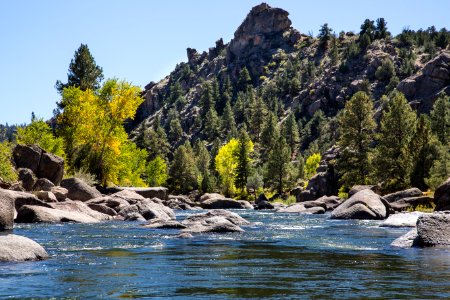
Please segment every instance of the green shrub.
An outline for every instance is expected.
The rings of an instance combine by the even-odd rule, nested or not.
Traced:
[[[4,182],[11,183],[17,181],[17,175],[12,164],[11,157],[12,159],[12,152],[11,145],[6,142],[2,142],[4,143],[0,143],[0,179],[4,181]]]

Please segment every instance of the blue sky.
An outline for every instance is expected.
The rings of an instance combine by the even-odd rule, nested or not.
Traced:
[[[213,45],[221,36],[227,43],[233,36],[234,32],[252,7],[262,2],[251,0],[217,0],[213,1],[199,0],[184,1],[168,0],[160,1],[126,0],[31,1],[0,1],[0,33],[2,40],[0,51],[0,122],[9,124],[29,122],[32,110],[38,117],[49,118],[59,96],[54,87],[56,80],[67,81],[67,69],[76,49],[84,42],[88,45],[99,66],[103,67],[105,78],[116,77],[142,87],[152,80],[157,81],[169,73],[178,62],[186,61],[186,47],[192,47],[202,52]],[[397,35],[405,26],[414,29],[425,28],[431,25],[450,28],[448,13],[450,9],[450,1],[443,0],[427,1],[404,1],[386,0],[370,1],[352,0],[334,1],[268,0],[269,5],[283,8],[289,12],[293,27],[304,33],[312,32],[316,35],[321,24],[328,23],[336,31],[357,31],[365,18],[375,19],[382,16],[387,20],[389,30]]]

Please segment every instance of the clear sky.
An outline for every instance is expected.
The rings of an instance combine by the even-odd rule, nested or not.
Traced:
[[[49,0],[36,1],[32,0],[10,1],[0,1],[0,33],[2,41],[0,48],[0,122],[9,124],[29,122],[32,110],[39,117],[50,118],[59,96],[54,87],[56,80],[67,81],[67,70],[75,51],[81,43],[87,43],[97,63],[104,69],[105,78],[115,77],[129,81],[136,85],[143,87],[151,81],[156,81],[169,74],[176,64],[186,60],[186,48],[191,47],[203,51],[214,45],[215,41],[221,37],[228,42],[251,8],[261,2],[253,0],[192,0],[188,1],[176,0],[121,0],[85,0],[71,1]],[[301,32],[317,34],[321,24],[328,23],[337,32],[344,30],[357,32],[364,19],[383,17],[387,20],[389,30],[396,35],[405,27],[413,29],[425,28],[431,25],[450,28],[450,0],[417,1],[384,0],[372,1],[350,0],[333,1],[317,0],[313,1],[291,0],[267,0],[270,6],[283,8],[289,12],[294,27]]]

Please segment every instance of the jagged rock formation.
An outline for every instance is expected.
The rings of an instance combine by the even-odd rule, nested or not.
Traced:
[[[444,50],[442,53],[425,65],[421,71],[417,74],[407,78],[400,82],[397,89],[406,95],[407,99],[411,101],[412,105],[420,111],[426,113],[430,112],[434,103],[439,94],[442,92],[450,94],[450,52]]]

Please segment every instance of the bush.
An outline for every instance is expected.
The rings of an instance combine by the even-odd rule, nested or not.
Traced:
[[[6,142],[2,142],[4,143],[0,143],[0,181],[5,181],[3,182],[11,183],[17,181],[17,175],[12,164],[11,157],[12,159],[12,152],[11,145]]]
[[[382,65],[378,67],[375,73],[375,77],[379,80],[385,82],[389,82],[391,78],[395,75],[395,68],[393,62],[388,58],[387,58],[383,60]]]
[[[305,165],[305,177],[306,179],[310,179],[316,172],[317,167],[318,168],[321,158],[321,157],[320,153],[314,153],[307,158]]]

